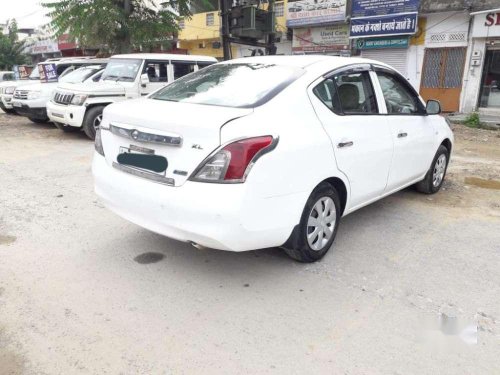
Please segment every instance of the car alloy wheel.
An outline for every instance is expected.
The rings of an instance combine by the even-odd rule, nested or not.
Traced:
[[[94,119],[93,124],[95,130],[97,130],[99,127],[102,121],[102,114],[99,115]]]

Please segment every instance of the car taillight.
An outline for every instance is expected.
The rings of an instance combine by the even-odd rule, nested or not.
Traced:
[[[191,180],[205,182],[214,182],[227,183],[244,182],[252,164],[263,154],[270,151],[275,147],[277,139],[270,136],[257,137],[244,139],[230,143],[219,150],[200,165],[193,175]]]

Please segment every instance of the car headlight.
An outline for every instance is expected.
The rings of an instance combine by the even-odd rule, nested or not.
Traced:
[[[40,97],[41,93],[40,91],[29,91],[27,95],[27,99],[30,100],[38,99]]]
[[[88,96],[89,95],[74,95],[73,100],[72,98],[71,104],[75,105],[79,105],[79,106],[83,105],[86,100]]]
[[[4,93],[10,95],[12,95],[13,94],[15,90],[15,86],[12,86],[4,88]]]

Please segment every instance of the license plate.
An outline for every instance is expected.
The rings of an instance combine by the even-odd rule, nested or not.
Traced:
[[[12,106],[15,107],[22,107],[22,103],[18,102],[12,102]]]
[[[120,147],[120,152],[117,157],[117,162],[122,165],[128,166],[156,173],[163,174],[165,173],[168,166],[168,162],[166,158],[159,155],[155,155],[154,150],[149,149],[133,145],[129,147]]]

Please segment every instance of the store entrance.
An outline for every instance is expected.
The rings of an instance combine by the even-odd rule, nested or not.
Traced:
[[[479,100],[479,108],[500,108],[500,50],[487,50],[486,53],[481,83],[481,88]]]

